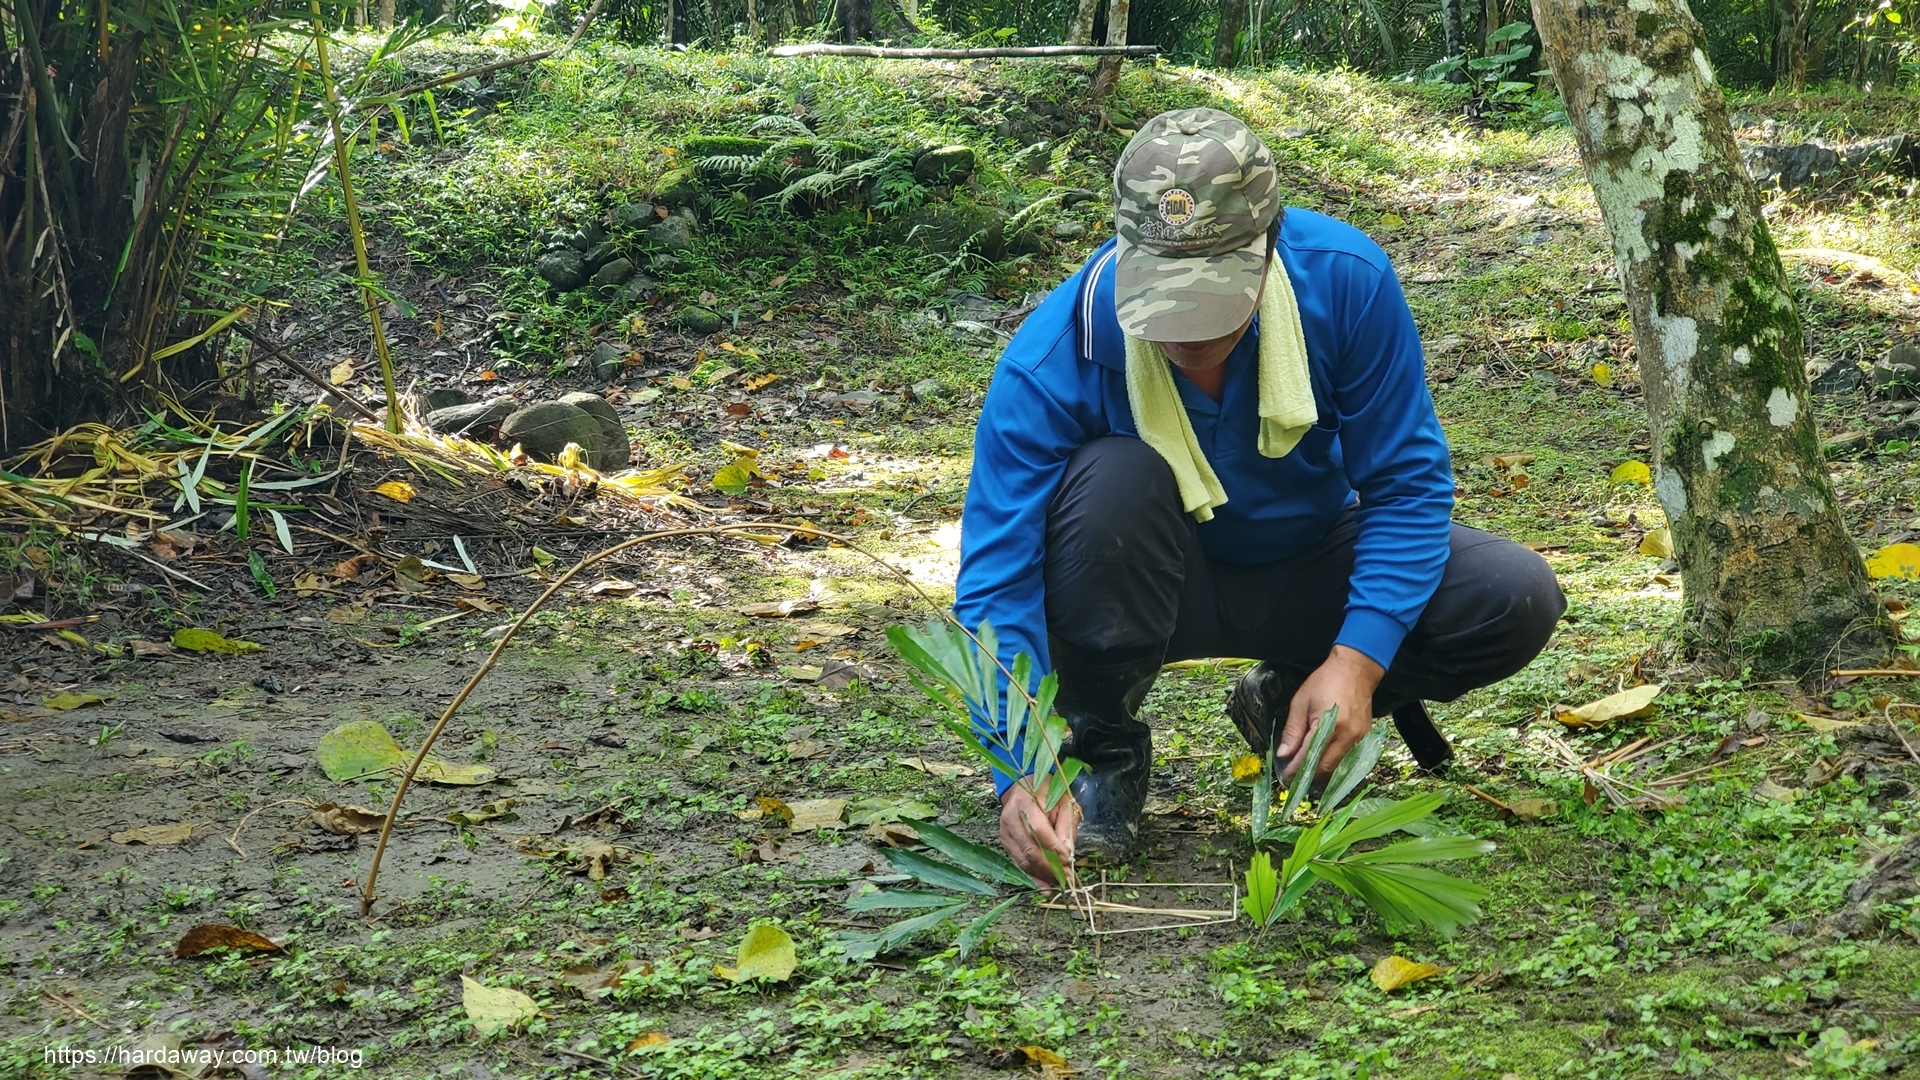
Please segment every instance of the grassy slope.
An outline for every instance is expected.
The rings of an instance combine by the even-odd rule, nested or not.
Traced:
[[[1430,349],[1436,402],[1454,445],[1463,520],[1546,546],[1572,601],[1568,622],[1540,660],[1510,682],[1435,710],[1485,791],[1555,800],[1559,815],[1539,824],[1509,822],[1452,786],[1446,820],[1500,844],[1469,871],[1492,891],[1485,920],[1450,942],[1387,927],[1338,895],[1315,894],[1304,917],[1260,939],[1236,929],[1092,941],[1062,923],[1013,917],[985,956],[963,963],[926,942],[881,968],[848,967],[824,952],[846,888],[828,885],[874,856],[858,837],[789,843],[795,863],[748,861],[762,833],[725,815],[754,796],[910,794],[933,800],[972,836],[988,835],[992,803],[973,781],[924,781],[889,762],[908,748],[954,759],[903,679],[830,696],[719,668],[686,642],[760,643],[785,661],[796,634],[729,615],[733,602],[790,595],[824,572],[836,588],[832,619],[870,629],[897,617],[902,590],[841,552],[802,553],[758,570],[727,554],[688,555],[670,598],[607,602],[551,619],[515,660],[524,675],[584,688],[557,701],[558,724],[616,722],[647,735],[619,772],[564,777],[573,813],[625,795],[645,809],[618,840],[639,852],[613,893],[555,868],[540,888],[465,887],[457,864],[372,931],[331,898],[276,880],[277,909],[224,909],[182,883],[155,881],[151,903],[111,902],[85,883],[9,900],[11,917],[62,928],[13,970],[7,1075],[66,1075],[39,1062],[38,1046],[82,1027],[35,996],[36,980],[61,967],[115,988],[118,1021],[139,1027],[175,999],[224,1016],[262,1044],[335,1036],[378,1049],[373,1075],[416,1076],[483,1060],[500,1075],[608,1075],[572,1049],[657,1077],[974,1075],[986,1048],[1041,1043],[1096,1076],[1865,1076],[1913,1054],[1920,990],[1919,911],[1881,941],[1837,942],[1816,932],[1864,861],[1910,825],[1920,770],[1894,759],[1816,788],[1802,774],[1845,743],[1787,718],[1812,704],[1791,688],[1678,675],[1654,717],[1568,740],[1590,757],[1643,736],[1665,741],[1654,775],[1693,769],[1756,707],[1769,712],[1768,740],[1684,786],[1685,803],[1663,813],[1600,813],[1544,745],[1543,706],[1610,691],[1639,664],[1658,671],[1679,595],[1635,545],[1660,514],[1646,490],[1606,482],[1646,441],[1622,306],[1606,287],[1609,260],[1566,135],[1552,126],[1477,133],[1456,123],[1446,102],[1350,77],[1276,72],[1241,79],[1150,68],[1122,80],[1125,112],[1204,103],[1237,109],[1274,137],[1291,201],[1351,219],[1394,253]],[[882,138],[969,142],[984,152],[980,199],[1014,211],[1062,184],[1100,190],[1119,138],[1083,131],[1058,140],[1050,176],[1030,176],[990,125],[1031,97],[1073,102],[1085,79],[1057,66],[859,65],[606,50],[540,68],[510,111],[472,122],[453,149],[371,168],[375,218],[424,263],[492,291],[511,326],[492,362],[558,370],[614,324],[692,367],[694,348],[659,329],[672,306],[706,293],[747,311],[737,334],[766,369],[800,382],[833,367],[847,385],[899,386],[932,373],[977,393],[991,368],[987,351],[902,319],[962,287],[1010,301],[1063,275],[1084,248],[990,265],[902,252],[851,208],[793,228],[713,229],[654,310],[542,299],[525,252],[536,232],[645,188],[687,134],[740,131],[754,117],[803,102],[827,123]],[[856,446],[856,462],[765,493],[776,505],[875,520],[874,539],[937,584],[951,571],[951,508],[962,486],[969,406],[904,419],[800,420],[764,438],[779,452],[838,437]],[[1220,708],[1231,669],[1171,672],[1148,703],[1162,760],[1153,854],[1119,873],[1136,880],[1219,878],[1244,857],[1245,795],[1225,775],[1236,742]],[[1845,248],[1906,265],[1919,236],[1895,203],[1795,199],[1775,208],[1783,245]],[[1815,351],[1843,356],[1913,319],[1913,291],[1806,277]],[[141,958],[187,919],[266,917],[301,947],[278,964],[157,965]],[[1909,454],[1897,447],[1838,467],[1855,529],[1888,537],[1914,515]],[[708,973],[752,919],[771,917],[800,940],[801,972],[786,988],[734,989]],[[457,1008],[459,972],[534,991],[549,1013],[524,1034],[476,1047]],[[568,964],[623,956],[652,963],[603,1002],[570,999],[550,981]],[[1448,975],[1387,998],[1366,981],[1370,961],[1391,952],[1448,964]],[[639,433],[643,452],[724,463],[707,432],[664,428]],[[835,752],[812,762],[777,751],[798,722],[833,732]],[[1757,102],[1758,113],[1868,117],[1854,102]],[[1397,795],[1428,789],[1396,751],[1377,777]],[[475,719],[506,731],[531,718],[505,700]],[[1533,453],[1524,488],[1483,455]],[[793,331],[825,325],[844,344],[806,350]],[[691,582],[722,575],[726,599],[706,604]],[[886,673],[884,648],[867,632],[854,651]],[[1793,800],[1754,797],[1765,778],[1801,791]],[[627,1054],[628,1041],[656,1030],[673,1041]],[[1822,702],[1872,709],[1852,687]],[[1589,375],[1601,359],[1617,371],[1609,388]],[[34,798],[73,797],[49,783]],[[1079,218],[1097,224],[1104,195]]]

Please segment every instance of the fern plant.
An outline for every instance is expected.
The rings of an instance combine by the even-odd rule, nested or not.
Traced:
[[[1029,696],[1032,657],[1020,652],[1009,669],[998,661],[998,642],[990,624],[982,622],[976,635],[951,622],[933,621],[921,627],[890,626],[886,636],[908,665],[911,681],[940,708],[942,725],[989,769],[1012,771],[1049,813],[1064,799],[1083,764],[1060,753],[1067,735],[1066,722],[1052,711],[1058,679],[1049,672]],[[923,842],[944,859],[905,849],[889,849],[885,856],[896,871],[914,879],[924,888],[871,891],[852,898],[848,907],[855,912],[917,912],[876,931],[840,935],[835,943],[854,959],[866,959],[896,947],[980,904],[992,905],[963,928],[955,941],[964,959],[994,923],[1022,897],[1039,891],[1033,879],[1001,853],[967,841],[933,822],[909,821]],[[1049,854],[1057,881],[1066,884],[1069,870]]]
[[[1353,896],[1384,917],[1407,924],[1429,926],[1448,937],[1460,926],[1478,919],[1486,890],[1471,882],[1433,870],[1429,864],[1487,854],[1493,843],[1468,836],[1440,836],[1429,819],[1445,799],[1437,792],[1400,800],[1366,797],[1365,780],[1384,751],[1385,723],[1377,721],[1367,737],[1351,750],[1330,775],[1314,821],[1304,825],[1295,820],[1333,732],[1339,706],[1325,712],[1301,751],[1295,784],[1284,792],[1278,812],[1274,812],[1276,758],[1270,745],[1255,785],[1250,829],[1256,850],[1246,873],[1246,909],[1257,926],[1267,929],[1295,908],[1316,882],[1324,881]],[[1398,831],[1409,833],[1413,838],[1380,848],[1356,852],[1354,846]],[[1292,849],[1276,870],[1267,848],[1291,841]]]

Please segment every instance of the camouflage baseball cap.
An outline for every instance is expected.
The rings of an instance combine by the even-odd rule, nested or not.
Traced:
[[[1277,176],[1268,147],[1243,121],[1221,110],[1198,108],[1165,112],[1146,122],[1121,153],[1115,172],[1118,254],[1115,291],[1118,322],[1127,335],[1153,341],[1200,341],[1219,337],[1237,328],[1252,313],[1264,275],[1267,230],[1282,209],[1276,193]]]

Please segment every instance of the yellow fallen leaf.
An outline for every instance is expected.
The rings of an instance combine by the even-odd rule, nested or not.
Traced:
[[[142,826],[111,834],[109,838],[112,842],[125,845],[139,844],[151,846],[175,846],[186,842],[191,836],[195,826],[187,823]]]
[[[1601,727],[1615,720],[1639,717],[1651,711],[1654,699],[1664,690],[1663,684],[1646,684],[1573,708],[1556,705],[1553,710],[1553,718],[1569,728],[1586,729]]]
[[[1669,526],[1661,526],[1646,533],[1637,547],[1639,553],[1647,556],[1666,559],[1675,557]]]
[[[1240,786],[1251,786],[1256,783],[1263,770],[1263,763],[1259,756],[1252,754],[1244,754],[1233,761],[1231,768],[1231,773],[1234,783]]]
[[[629,1052],[663,1045],[671,1042],[671,1038],[663,1032],[655,1031],[641,1036],[631,1041],[626,1047]]]
[[[743,820],[758,820],[764,818],[773,818],[778,820],[782,826],[790,826],[796,814],[785,801],[773,797],[761,796],[755,799],[755,805],[736,812],[735,816]]]
[[[46,707],[61,710],[71,710],[91,704],[104,703],[107,699],[101,695],[88,693],[86,694],[67,692],[47,698],[41,703]]]
[[[1590,369],[1590,374],[1596,384],[1604,388],[1611,387],[1614,381],[1612,367],[1603,361],[1592,365]]]
[[[329,382],[335,386],[346,386],[352,379],[355,372],[355,363],[350,357],[341,361],[332,368],[329,373]]]
[[[1636,483],[1641,484],[1651,484],[1652,478],[1650,467],[1646,463],[1636,460],[1629,460],[1618,465],[1610,472],[1610,482],[1614,484]]]
[[[1823,734],[1858,726],[1862,722],[1820,716],[1811,714],[1797,712],[1792,715],[1798,720],[1814,730]]]
[[[304,596],[312,595],[328,591],[329,587],[325,579],[313,571],[306,571],[296,576],[293,583],[296,594]]]
[[[176,630],[170,639],[173,646],[195,652],[214,652],[232,655],[262,650],[263,646],[255,642],[238,639],[229,639],[212,630],[188,627]]]
[[[797,965],[795,944],[787,932],[777,926],[763,924],[753,928],[739,946],[736,967],[715,966],[715,974],[735,983],[766,979],[781,983],[791,977]]]
[[[490,988],[463,974],[461,978],[463,987],[462,1004],[477,1033],[483,1037],[514,1028],[538,1016],[538,1006],[530,997],[518,991],[506,988]]]
[[[760,390],[778,380],[780,376],[777,374],[770,373],[748,377],[744,382],[745,389],[751,392]]]
[[[1380,219],[1381,226],[1385,228],[1398,228],[1404,225],[1404,219],[1396,213],[1389,212],[1382,215]]]
[[[416,495],[415,489],[407,481],[393,480],[378,484],[373,490],[377,493],[404,504],[410,502]]]
[[[1054,1051],[1037,1045],[1023,1045],[1018,1048],[1026,1055],[1029,1064],[1057,1070],[1067,1068],[1068,1062],[1064,1056]]]
[[[1912,579],[1920,576],[1920,545],[1902,542],[1889,545],[1866,557],[1865,566],[1869,577],[1877,579],[1894,578]]]
[[[486,581],[482,575],[456,572],[450,572],[446,575],[448,580],[462,588],[475,591],[485,589]]]
[[[1429,962],[1414,962],[1397,955],[1390,955],[1380,959],[1373,967],[1370,974],[1371,981],[1383,992],[1391,992],[1412,983],[1426,979],[1442,973],[1445,968]]]

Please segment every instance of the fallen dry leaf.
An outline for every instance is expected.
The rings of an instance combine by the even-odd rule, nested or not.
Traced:
[[[670,1037],[661,1031],[654,1031],[636,1038],[629,1043],[626,1048],[629,1052],[661,1046],[672,1041]]]
[[[1442,973],[1445,969],[1438,965],[1427,962],[1414,962],[1397,955],[1390,955],[1380,959],[1373,967],[1370,973],[1371,980],[1382,992],[1391,992],[1407,985]]]
[[[461,978],[463,987],[462,1005],[477,1033],[483,1037],[515,1028],[539,1015],[538,1006],[531,998],[521,992],[505,988],[490,988],[463,974]]]
[[[771,601],[744,605],[738,609],[739,614],[756,617],[784,617],[816,611],[819,607],[819,601],[814,598],[800,598],[778,601]]]
[[[1527,823],[1534,823],[1549,817],[1557,816],[1560,811],[1560,805],[1557,800],[1548,798],[1528,798],[1513,801],[1504,805],[1503,809],[1515,819]]]
[[[622,978],[630,972],[637,972],[643,975],[653,973],[653,965],[642,961],[622,959],[604,968],[589,964],[569,966],[562,973],[560,980],[586,997],[592,998],[618,986]]]
[[[340,361],[329,370],[328,381],[334,386],[346,386],[352,379],[355,372],[355,361],[351,358],[347,358]]]
[[[589,595],[608,595],[620,597],[631,596],[639,590],[640,586],[636,583],[622,579],[602,579],[586,587],[585,592]]]
[[[870,841],[893,847],[902,847],[918,843],[920,839],[918,832],[911,826],[898,822],[874,823],[867,826],[866,835]]]
[[[451,572],[446,575],[448,580],[464,589],[477,591],[486,588],[486,581],[483,575],[455,572]]]
[[[138,659],[155,659],[167,657],[174,655],[174,649],[168,644],[138,639],[132,639],[127,643],[132,656]]]
[[[1906,542],[1887,545],[1865,558],[1865,567],[1869,577],[1877,579],[1894,578],[1920,578],[1920,545]]]
[[[344,560],[334,566],[330,572],[335,578],[346,580],[356,578],[377,560],[373,555],[363,553]]]
[[[1797,712],[1792,714],[1795,719],[1805,724],[1813,730],[1824,734],[1859,726],[1861,722]]]
[[[824,798],[788,802],[793,817],[788,829],[794,833],[802,833],[824,828],[831,829],[841,829],[848,804],[846,799]]]
[[[401,503],[409,503],[417,494],[413,486],[405,481],[395,480],[382,483],[373,488],[374,492]]]
[[[176,958],[188,958],[201,955],[212,950],[224,948],[247,952],[277,953],[282,951],[282,947],[266,937],[255,932],[228,925],[214,924],[201,924],[190,928],[173,947]]]
[[[112,842],[124,845],[175,846],[184,843],[191,838],[195,825],[188,823],[140,826],[111,834],[109,838]]]
[[[325,832],[337,835],[354,835],[376,831],[382,826],[385,814],[362,807],[341,804],[329,801],[316,806],[310,814],[310,820]]]
[[[895,763],[900,766],[938,777],[970,777],[976,775],[977,770],[970,766],[962,764],[932,761],[917,757],[897,759]]]
[[[577,860],[573,872],[583,872],[593,881],[603,880],[611,866],[626,859],[625,853],[615,845],[596,839],[583,839],[569,847],[568,854]]]
[[[1664,690],[1664,685],[1650,683],[1611,695],[1575,708],[1557,705],[1552,710],[1553,718],[1568,728],[1579,729],[1599,728],[1616,720],[1640,717],[1652,711],[1654,699]]]
[[[105,703],[108,699],[98,694],[67,692],[46,698],[42,702],[43,706],[58,710],[73,710],[87,705]]]
[[[1636,548],[1640,554],[1656,558],[1669,559],[1674,557],[1674,550],[1669,526],[1661,526],[1647,532]]]
[[[459,610],[496,614],[506,610],[506,605],[485,597],[458,597],[455,601],[455,606]]]

